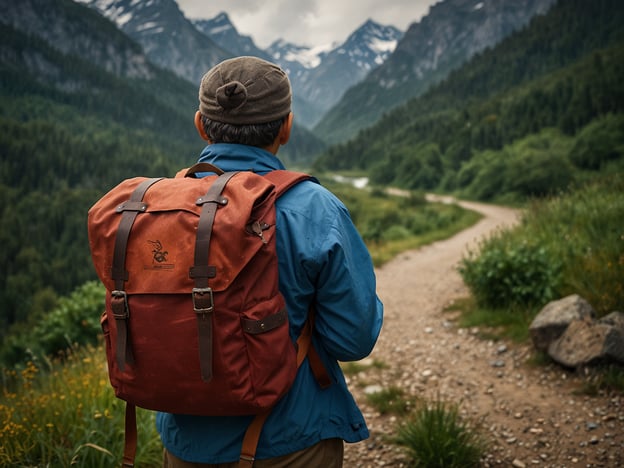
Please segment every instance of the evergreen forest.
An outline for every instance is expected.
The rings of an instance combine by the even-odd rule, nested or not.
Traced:
[[[359,170],[368,174],[373,182],[382,185],[395,185],[410,189],[457,193],[464,197],[515,203],[564,191],[572,184],[624,168],[624,4],[615,0],[584,1],[566,0],[558,3],[545,15],[535,17],[530,24],[495,47],[479,54],[426,93],[384,116],[373,126],[360,132],[356,138],[328,149],[317,160],[315,166],[318,170]]]

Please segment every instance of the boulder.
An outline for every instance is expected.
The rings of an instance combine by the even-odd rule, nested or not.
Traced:
[[[603,317],[598,320],[599,322],[614,326],[618,330],[624,335],[624,313],[618,311],[614,311]]]
[[[621,327],[624,322],[614,324],[601,320],[593,320],[589,318],[573,320],[562,335],[548,346],[548,353],[553,360],[564,366],[573,368],[605,362],[618,362],[624,364],[624,334]],[[616,319],[621,321],[624,317],[620,317]]]
[[[535,348],[541,351],[547,351],[551,343],[559,338],[574,320],[591,319],[595,318],[595,312],[592,306],[584,299],[578,295],[574,294],[558,300],[550,302],[539,312],[530,325],[529,330],[532,341]]]

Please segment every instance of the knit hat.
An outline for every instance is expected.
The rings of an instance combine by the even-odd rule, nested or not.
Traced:
[[[199,90],[199,110],[201,114],[213,121],[237,125],[257,124],[270,122],[285,117],[291,111],[291,87],[286,73],[276,65],[261,59],[249,56],[244,56],[226,60],[217,65],[207,72],[202,78]]]

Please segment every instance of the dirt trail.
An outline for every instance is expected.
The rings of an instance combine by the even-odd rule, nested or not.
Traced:
[[[531,346],[489,341],[478,337],[478,330],[459,329],[454,322],[455,315],[444,310],[453,300],[467,296],[467,290],[456,268],[467,248],[476,246],[479,240],[497,228],[517,222],[517,212],[508,208],[469,202],[459,202],[462,206],[483,213],[483,219],[475,225],[451,238],[401,255],[377,270],[378,292],[385,306],[384,327],[374,351],[364,364],[380,361],[387,366],[382,369],[369,366],[358,374],[348,376],[350,387],[364,411],[372,437],[363,443],[346,446],[345,463],[346,467],[407,466],[404,455],[386,439],[396,431],[396,417],[378,414],[367,402],[366,392],[399,385],[407,394],[432,400],[438,396],[444,400],[459,402],[462,413],[481,424],[491,444],[484,466],[609,467],[624,466],[624,397],[604,395],[589,397],[578,392],[582,382],[581,376],[554,365],[534,366],[527,362],[532,353]]]

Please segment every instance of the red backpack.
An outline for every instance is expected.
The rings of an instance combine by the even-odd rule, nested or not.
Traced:
[[[288,320],[284,299],[278,289],[278,268],[275,244],[275,201],[285,190],[310,176],[288,171],[272,171],[264,177],[249,171],[225,173],[210,164],[200,163],[172,178],[135,178],[126,180],[106,194],[89,210],[88,227],[91,254],[97,273],[107,290],[106,309],[102,317],[110,381],[117,397],[126,401],[126,441],[123,465],[133,465],[136,449],[136,423],[135,406],[170,413],[213,416],[226,415],[257,415],[245,436],[240,464],[251,466],[262,425],[271,408],[291,387],[301,361],[308,356],[322,386],[330,383],[310,345],[312,321],[311,313],[295,347],[290,339]],[[195,178],[198,172],[213,172],[218,175]]]

